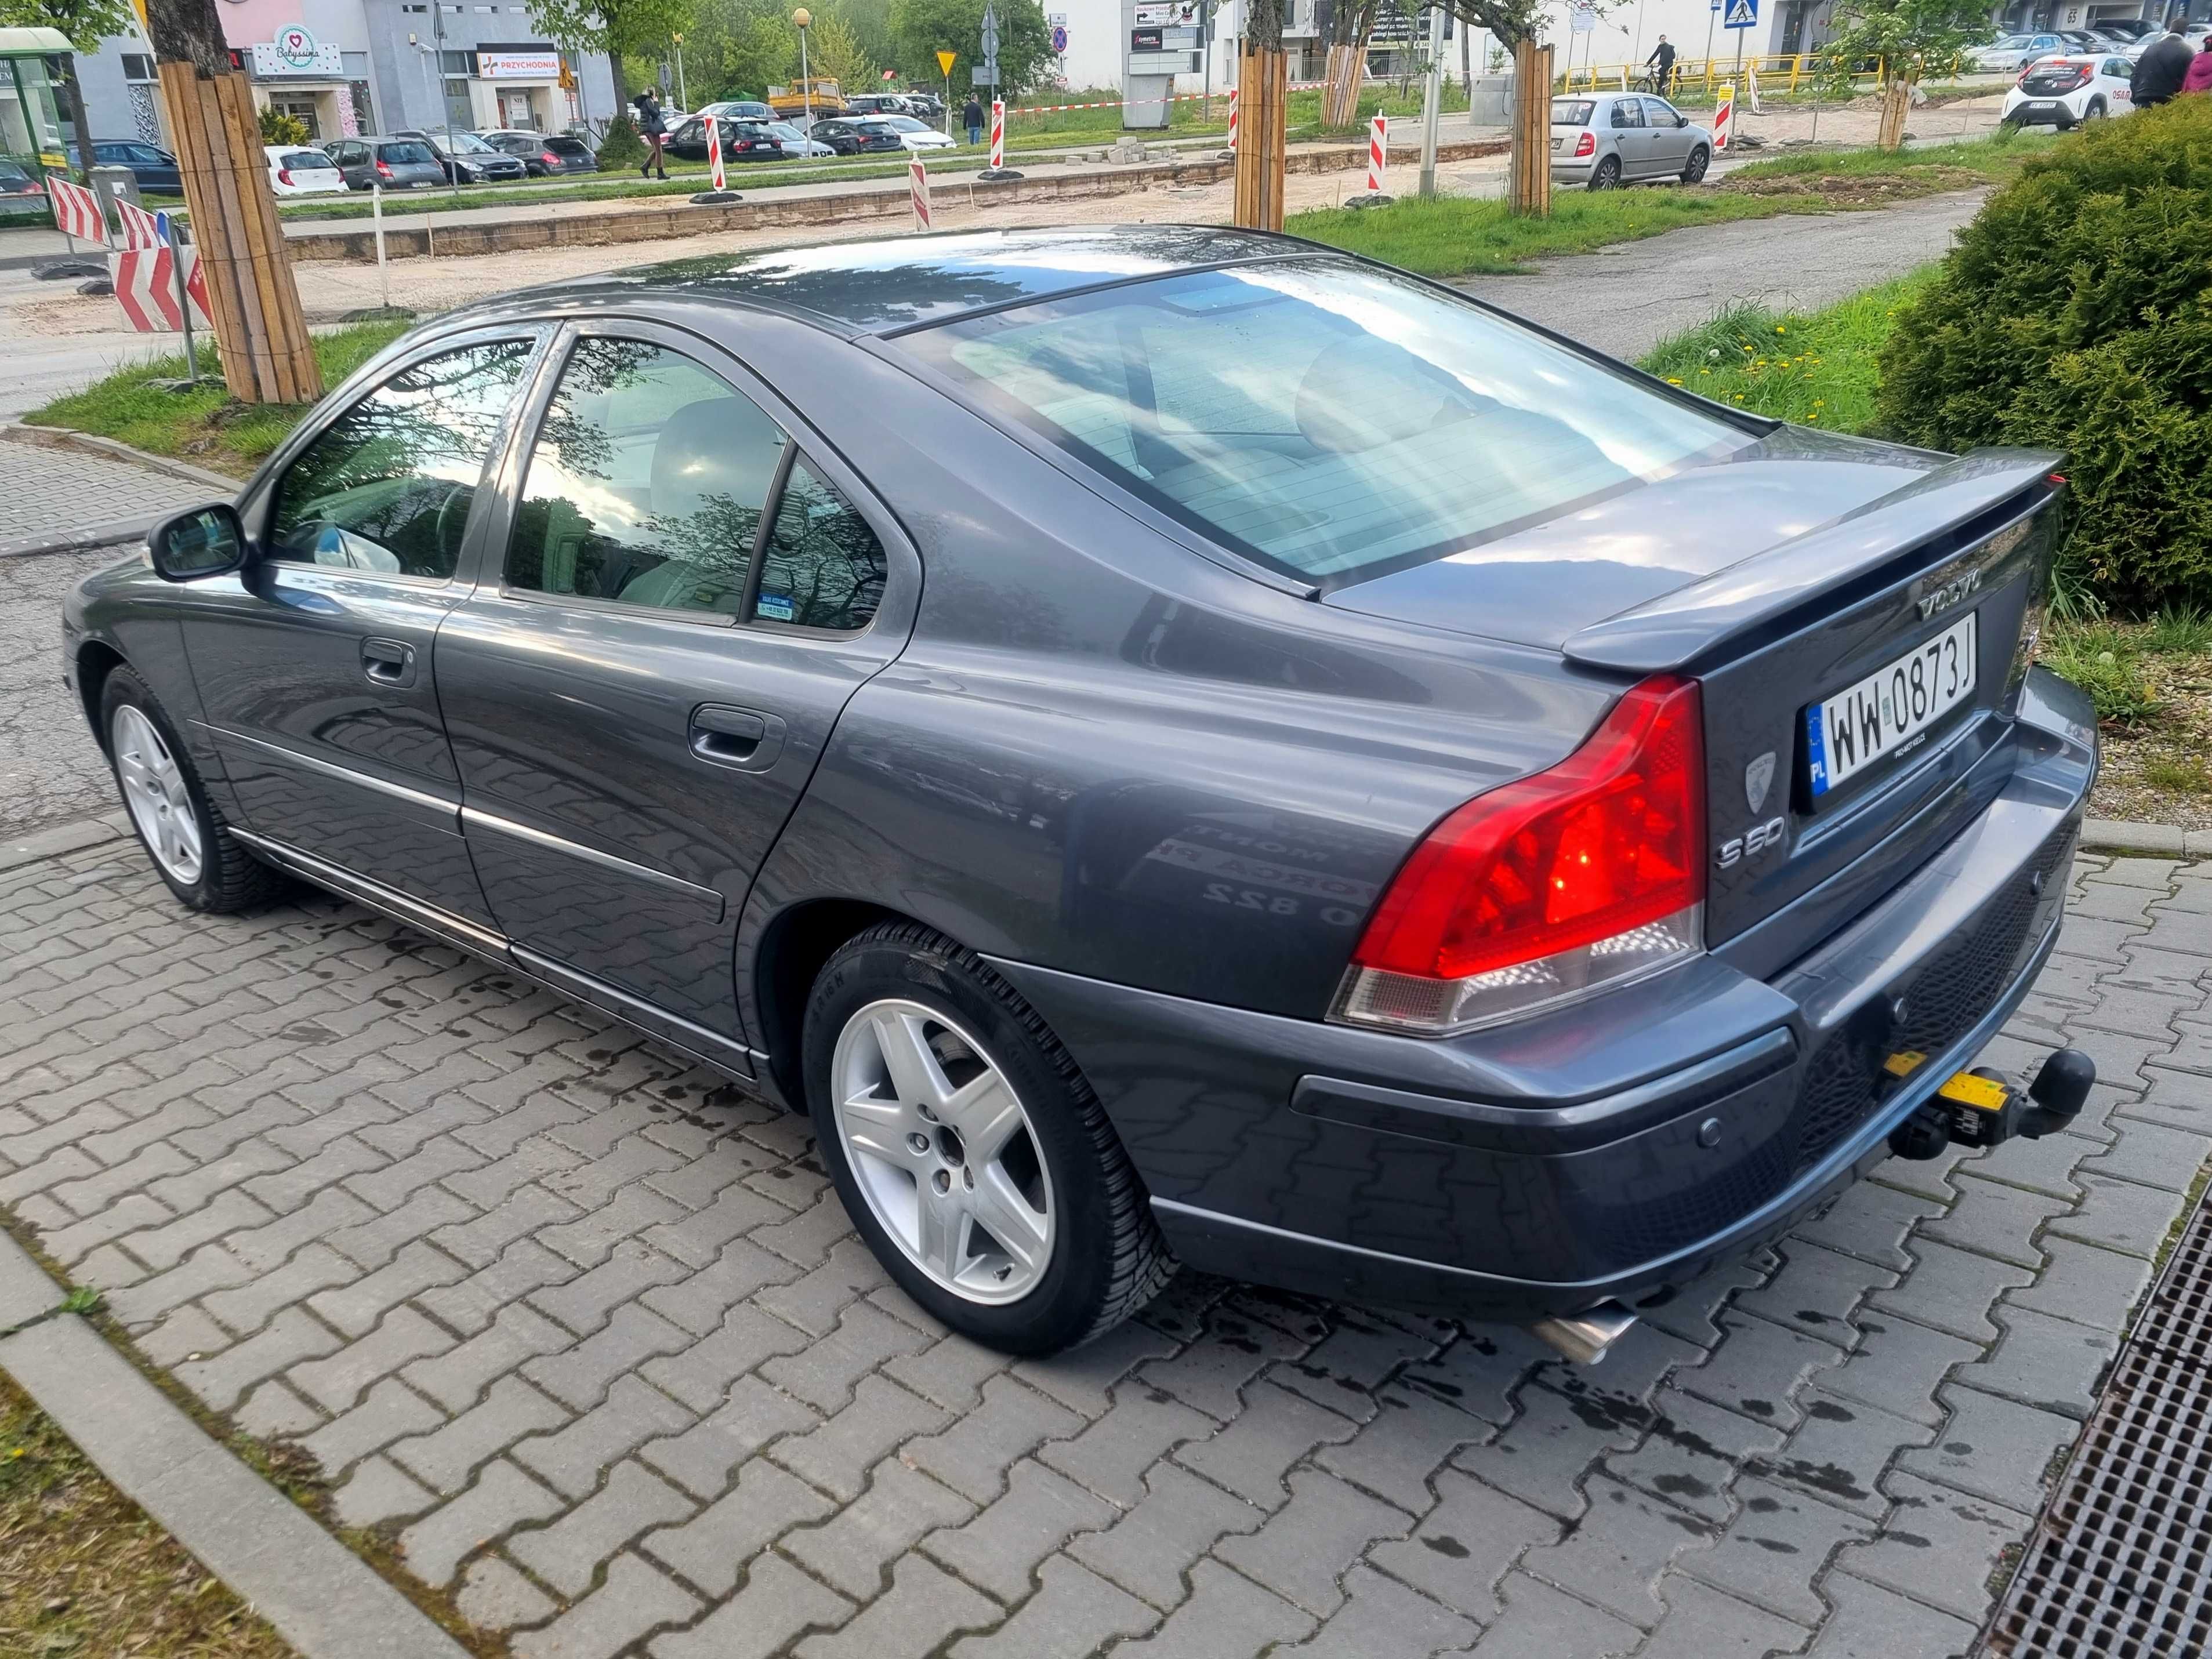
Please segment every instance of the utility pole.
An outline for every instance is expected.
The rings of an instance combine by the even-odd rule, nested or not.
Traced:
[[[805,130],[811,142],[812,119],[811,96],[811,81],[807,58],[807,33],[811,21],[811,14],[804,6],[793,12],[792,21],[799,32],[801,58],[801,75],[802,104],[805,113]]]
[[[434,73],[433,82],[434,93],[444,115],[445,151],[449,170],[449,180],[455,199],[459,199],[459,171],[454,145],[450,99],[447,94],[444,52],[446,0],[431,0],[433,20]]]
[[[145,17],[190,212],[192,237],[206,280],[225,382],[232,396],[244,403],[307,403],[320,398],[324,389],[276,210],[246,75],[232,68],[216,0],[148,0]]]
[[[1435,197],[1443,64],[1444,12],[1443,0],[1432,0],[1428,18],[1428,60],[1424,94],[1422,149],[1418,193],[1424,198]]]

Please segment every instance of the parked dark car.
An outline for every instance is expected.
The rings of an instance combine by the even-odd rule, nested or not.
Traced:
[[[340,170],[349,189],[363,191],[379,185],[389,191],[440,185],[447,181],[444,166],[430,146],[422,139],[371,137],[336,140],[322,146]]]
[[[455,130],[449,141],[445,132],[401,129],[395,137],[416,139],[430,148],[447,181],[461,184],[519,182],[529,176],[523,160],[492,145],[472,131]]]
[[[807,135],[815,141],[830,146],[836,153],[844,155],[884,152],[902,153],[905,148],[900,134],[878,117],[849,118],[842,116],[816,119]]]
[[[1988,450],[1960,459],[1793,427],[1712,404],[1429,282],[1291,239],[1201,227],[1127,227],[886,240],[686,261],[517,294],[439,316],[364,366],[303,422],[236,498],[169,520],[143,556],[82,580],[64,604],[64,663],[162,880],[189,908],[242,910],[301,876],[622,1019],[813,1117],[821,1155],[860,1232],[901,1287],[948,1325],[1012,1352],[1053,1350],[1131,1312],[1182,1262],[1330,1297],[1528,1319],[1586,1357],[1645,1304],[1766,1237],[1898,1148],[1929,1157],[1981,1120],[1948,1096],[2053,949],[2097,744],[2088,700],[2034,662],[2061,494],[2051,453]],[[2081,1057],[2062,1053],[2039,1099],[2079,1109]]]
[[[785,160],[784,143],[766,122],[723,120],[718,135],[725,162]],[[694,117],[685,121],[669,136],[665,146],[667,155],[684,160],[707,161],[708,149],[704,118]]]
[[[488,144],[521,161],[529,177],[541,177],[595,173],[600,169],[594,154],[581,140],[569,135],[544,135],[524,130],[502,129],[483,131],[476,135]]]
[[[182,196],[182,185],[177,157],[158,146],[143,141],[94,141],[92,147],[96,165],[129,167],[141,192]]]

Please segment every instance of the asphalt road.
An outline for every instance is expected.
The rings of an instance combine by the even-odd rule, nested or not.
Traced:
[[[1731,303],[1745,301],[1781,309],[1819,307],[1907,272],[1948,252],[1954,233],[1975,216],[1986,192],[1976,191],[1942,195],[1875,211],[1773,218],[1690,228],[1585,254],[1542,259],[1533,274],[1472,278],[1460,284],[1468,293],[1619,357],[1633,360],[1670,335],[1697,326]]]

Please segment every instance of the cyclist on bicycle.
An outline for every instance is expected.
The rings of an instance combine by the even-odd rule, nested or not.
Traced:
[[[1646,61],[1647,69],[1652,69],[1651,83],[1654,90],[1662,95],[1670,95],[1673,69],[1677,57],[1676,50],[1663,33],[1659,36],[1657,45]]]

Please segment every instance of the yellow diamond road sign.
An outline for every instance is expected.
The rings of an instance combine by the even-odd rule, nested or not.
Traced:
[[[940,67],[941,73],[948,76],[957,57],[956,52],[940,50],[935,54]]]

